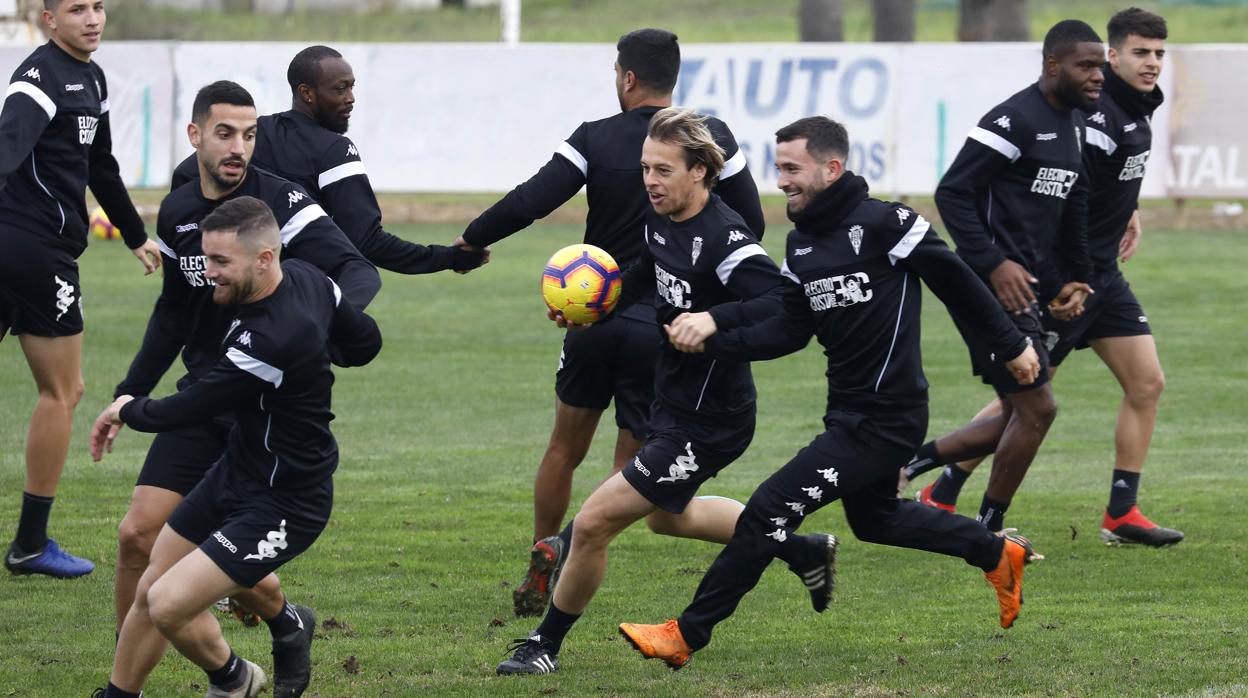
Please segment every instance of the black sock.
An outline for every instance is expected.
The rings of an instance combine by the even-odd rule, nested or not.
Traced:
[[[298,633],[304,627],[296,611],[285,599],[283,607],[277,615],[270,619],[265,619],[273,639],[279,640]]]
[[[980,522],[992,532],[1000,532],[1003,528],[1004,516],[1011,502],[1000,502],[992,500],[985,494],[982,501],[980,511],[976,520]]]
[[[922,474],[943,466],[944,464],[936,453],[935,441],[930,441],[921,446],[907,465],[901,469],[906,478],[912,480]]]
[[[564,545],[564,549],[563,554],[566,559],[572,545],[573,529],[574,519],[571,519],[564,528],[558,535]]]
[[[545,644],[551,648],[552,654],[557,654],[566,635],[579,618],[581,614],[569,614],[558,609],[552,600],[549,606],[547,614],[535,632]]]
[[[231,650],[230,656],[222,667],[216,670],[206,671],[209,683],[214,686],[229,690],[235,688],[240,684],[246,670],[246,664]]]
[[[54,498],[35,495],[23,491],[23,498],[17,533],[14,542],[17,553],[24,555],[34,554],[42,550],[48,541],[47,530],[47,523]]]
[[[961,490],[964,484],[971,473],[963,470],[954,464],[946,465],[944,470],[935,482],[931,494],[931,499],[937,502],[951,506],[955,506]]]
[[[1110,516],[1114,518],[1118,518],[1126,514],[1137,501],[1137,493],[1141,474],[1139,473],[1115,469],[1112,475],[1112,482],[1109,501],[1107,509]]]
[[[109,682],[106,689],[105,688],[104,698],[141,698],[142,694],[142,691],[135,693],[123,690],[115,686],[113,683]]]

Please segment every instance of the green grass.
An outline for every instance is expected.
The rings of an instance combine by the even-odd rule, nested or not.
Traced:
[[[618,621],[659,621],[678,614],[718,550],[709,544],[658,538],[639,526],[618,538],[602,592],[567,641],[556,676],[502,679],[492,675],[509,641],[534,627],[510,614],[510,588],[522,573],[530,534],[532,476],[548,437],[560,334],[544,320],[536,273],[550,251],[579,237],[575,226],[541,225],[495,247],[495,262],[473,274],[407,278],[389,275],[372,311],[383,327],[387,344],[376,364],[339,373],[334,406],[342,455],[333,520],[313,549],[281,571],[290,596],[345,626],[324,631],[314,646],[314,696],[644,695],[681,696],[1248,695],[1248,604],[1245,600],[1244,401],[1248,383],[1242,304],[1248,293],[1243,242],[1237,233],[1151,231],[1127,270],[1157,335],[1169,381],[1141,495],[1148,514],[1187,533],[1189,540],[1169,550],[1105,548],[1096,536],[1108,485],[1118,388],[1092,354],[1081,351],[1066,364],[1057,383],[1061,414],[1009,515],[1049,557],[1027,571],[1027,604],[1015,629],[999,631],[994,597],[975,570],[956,560],[847,541],[842,550],[837,602],[823,616],[809,612],[805,591],[777,564],[687,670],[676,673],[640,660],[613,630]],[[106,461],[93,465],[86,452],[86,432],[129,363],[160,282],[142,277],[121,244],[97,242],[82,258],[87,315],[86,396],[77,414],[71,454],[53,517],[53,533],[71,550],[96,560],[98,571],[84,579],[0,578],[0,696],[82,696],[107,679],[113,644],[111,593],[116,530],[150,437],[126,431]],[[793,357],[756,366],[760,420],[753,448],[704,491],[741,498],[817,433],[825,396],[821,353],[809,349]],[[932,436],[961,425],[991,394],[969,375],[967,356],[943,309],[929,297],[924,344],[932,394]],[[0,523],[13,525],[22,479],[21,447],[33,391],[15,340],[0,346]],[[152,675],[148,696],[202,694],[204,675],[174,653]],[[581,500],[608,468],[613,429],[604,428],[578,478],[575,500]],[[241,655],[268,663],[267,632],[226,622],[225,635]],[[849,535],[838,506],[814,515],[807,528]],[[425,241],[450,241],[457,226],[404,227],[404,235]],[[984,484],[982,474],[969,482],[963,504],[972,509]],[[776,220],[766,244],[774,254],[784,238]]]
[[[500,32],[497,8],[468,9],[449,7],[435,10],[400,12],[301,12],[289,15],[268,15],[232,12],[205,13],[145,8],[137,3],[119,3],[109,9],[109,37],[116,39],[151,39],[265,41],[496,41]],[[620,35],[642,26],[661,26],[677,33],[683,42],[796,41],[798,0],[682,0],[676,3],[663,0],[523,0],[522,40],[526,42],[615,42]],[[1174,43],[1241,42],[1248,23],[1248,5],[1242,2],[1222,4],[1153,2],[1142,4],[1166,15]],[[1101,29],[1109,17],[1125,5],[1117,0],[1031,1],[1031,39],[1039,41],[1050,26],[1062,19],[1078,17]],[[919,1],[917,41],[955,41],[958,16],[955,1]],[[870,41],[873,29],[869,0],[845,0],[844,28],[846,41]]]

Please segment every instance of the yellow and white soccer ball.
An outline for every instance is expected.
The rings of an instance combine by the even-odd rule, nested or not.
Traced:
[[[541,289],[544,300],[548,307],[561,313],[568,321],[579,324],[591,324],[607,316],[618,302],[622,289],[622,279],[619,267],[609,253],[595,246],[586,244],[574,244],[558,250],[546,264],[541,277]]]
[[[118,227],[112,224],[102,207],[96,207],[90,214],[88,222],[89,231],[95,238],[106,240],[112,240],[121,238],[121,233]]]

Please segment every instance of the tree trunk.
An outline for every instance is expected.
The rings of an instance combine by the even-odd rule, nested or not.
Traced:
[[[873,0],[872,7],[874,26],[874,41],[881,42],[913,42],[915,38],[916,0]]]
[[[992,21],[994,41],[1030,41],[1029,25],[1026,0],[993,0],[990,12]]]
[[[800,40],[804,42],[839,42],[844,40],[844,14],[842,0],[800,0],[798,14],[799,32]]]
[[[1026,0],[960,0],[958,39],[962,41],[1026,41],[1030,39]]]

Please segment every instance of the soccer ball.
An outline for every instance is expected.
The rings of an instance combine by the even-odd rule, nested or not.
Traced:
[[[89,230],[94,237],[105,240],[111,240],[120,238],[121,234],[119,229],[111,223],[105,211],[100,207],[96,207],[90,214],[88,224]]]
[[[545,302],[549,308],[561,312],[568,321],[579,324],[590,324],[607,316],[614,307],[622,291],[621,273],[616,262],[606,251],[588,244],[574,244],[558,250],[547,262],[541,277],[542,294]]]

